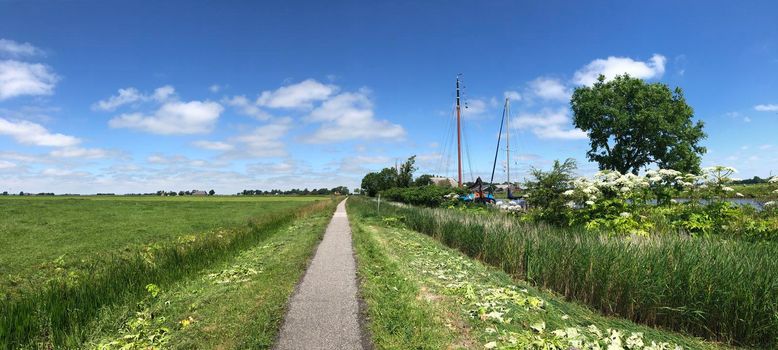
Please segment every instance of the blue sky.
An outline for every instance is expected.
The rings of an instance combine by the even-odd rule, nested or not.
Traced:
[[[723,2],[662,1],[650,2],[502,2],[421,1],[368,3],[357,1],[307,2],[42,2],[0,1],[0,191],[111,192],[121,193],[214,188],[219,193],[233,193],[245,188],[271,188],[357,186],[365,172],[386,167],[415,153],[424,172],[455,175],[450,128],[456,75],[462,72],[465,89],[465,126],[470,165],[465,167],[465,179],[490,172],[503,98],[511,97],[513,171],[520,179],[530,166],[547,167],[553,159],[578,158],[582,175],[593,172],[596,166],[585,161],[587,139],[570,124],[569,95],[574,87],[588,84],[598,74],[630,73],[650,81],[681,87],[709,136],[703,165],[723,164],[737,167],[740,178],[778,173],[778,5],[775,1]],[[497,178],[505,178],[502,164],[498,165]]]

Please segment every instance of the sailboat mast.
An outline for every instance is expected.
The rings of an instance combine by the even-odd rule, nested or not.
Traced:
[[[507,171],[507,179],[509,188],[511,183],[510,180],[510,108],[509,99],[507,98],[505,99],[506,121],[506,149]]]
[[[458,186],[462,188],[462,165],[461,142],[461,121],[460,98],[460,84],[459,77],[457,77],[456,82],[456,106],[457,128],[457,135],[458,169]]]

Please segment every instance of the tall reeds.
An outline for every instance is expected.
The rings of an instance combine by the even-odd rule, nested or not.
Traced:
[[[431,236],[450,246],[536,285],[556,291],[569,299],[587,304],[607,315],[616,315],[644,324],[666,328],[713,340],[734,344],[773,348],[778,346],[778,245],[770,242],[753,242],[730,240],[691,238],[672,233],[650,237],[604,237],[573,229],[560,229],[534,223],[527,223],[499,214],[473,214],[447,209],[434,209],[389,205],[381,207],[381,215],[399,216],[408,227]],[[366,213],[375,212],[370,203],[363,201],[357,207]]]

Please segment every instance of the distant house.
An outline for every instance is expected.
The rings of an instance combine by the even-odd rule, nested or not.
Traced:
[[[434,185],[446,187],[455,187],[459,184],[454,179],[446,177],[430,177],[430,179]]]
[[[209,194],[205,191],[195,190],[193,192],[192,190],[192,195],[201,196],[205,196]]]

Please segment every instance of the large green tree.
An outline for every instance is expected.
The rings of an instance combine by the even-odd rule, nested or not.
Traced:
[[[698,173],[700,169],[700,157],[707,150],[698,143],[707,136],[703,131],[703,122],[693,122],[693,110],[686,102],[681,89],[677,87],[672,91],[667,85],[660,83],[647,83],[641,79],[631,77],[625,74],[607,82],[602,74],[593,86],[576,88],[571,99],[571,104],[574,115],[574,125],[589,134],[591,149],[586,153],[589,159],[598,163],[601,170],[614,170],[624,173],[635,173],[651,164],[655,164],[662,168],[669,168],[685,172]]]

